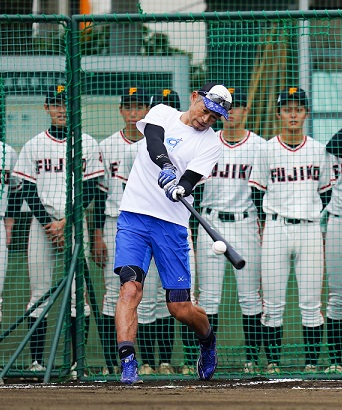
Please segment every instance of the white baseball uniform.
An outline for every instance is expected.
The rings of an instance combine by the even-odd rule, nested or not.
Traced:
[[[262,304],[260,295],[261,253],[260,238],[257,211],[251,196],[251,188],[247,185],[256,154],[265,148],[266,141],[251,131],[246,131],[246,136],[239,142],[234,144],[225,141],[220,130],[216,133],[223,146],[222,154],[214,168],[211,175],[205,182],[201,204],[202,210],[202,215],[210,224],[217,231],[245,258],[246,264],[243,269],[235,272],[238,293],[242,314],[250,316],[259,314],[262,310]],[[224,255],[215,255],[211,248],[212,240],[202,226],[200,225],[197,242],[197,269],[199,288],[199,303],[208,314],[217,314],[221,300],[222,288],[225,271],[226,259]]]
[[[100,142],[100,147],[105,171],[105,175],[104,179],[100,181],[100,189],[107,193],[107,197],[105,210],[106,218],[104,228],[104,241],[107,245],[108,259],[109,263],[105,267],[104,272],[106,292],[104,296],[103,305],[103,314],[110,316],[114,316],[120,289],[120,280],[119,276],[113,273],[113,263],[115,252],[115,238],[117,227],[117,219],[123,193],[123,184],[126,183],[139,147],[142,141],[133,142],[125,137],[123,129]],[[157,269],[153,260],[152,260],[144,286],[144,291],[142,300],[138,307],[138,321],[143,324],[152,323],[157,319],[170,316],[165,300],[165,292],[162,288]],[[157,294],[163,294],[162,298],[157,298]]]
[[[65,217],[66,196],[67,192],[66,183],[66,155],[67,141],[55,138],[47,131],[43,131],[30,140],[23,146],[13,173],[17,177],[36,184],[39,197],[45,209],[53,220],[59,220]],[[42,227],[37,219],[33,216],[30,229],[28,257],[31,293],[28,309],[45,293],[51,289],[53,270],[63,262],[52,244],[48,239]],[[105,174],[100,160],[98,143],[92,137],[86,134],[82,134],[83,176],[84,181],[99,177]],[[31,317],[38,317],[43,310],[44,304],[31,313]],[[76,317],[75,300],[73,296],[72,301],[72,316]],[[85,245],[87,245],[87,233],[86,224],[84,221]],[[88,317],[90,313],[89,306],[85,303],[85,313]],[[89,249],[86,249],[86,256],[89,257]]]
[[[342,285],[341,262],[342,238],[341,232],[342,226],[342,159],[335,159],[336,163],[334,165],[336,172],[337,181],[333,188],[331,199],[326,209],[329,214],[325,245],[325,253],[326,267],[329,289],[329,295],[327,307],[327,317],[334,320],[341,321],[342,319]]]
[[[266,214],[266,222],[263,235],[262,254],[262,282],[264,305],[262,323],[266,326],[277,328],[283,325],[283,317],[286,301],[286,291],[291,262],[291,256],[294,256],[295,272],[298,286],[299,302],[303,326],[314,328],[323,324],[323,318],[321,312],[321,295],[323,272],[323,242],[320,227],[320,215],[322,208],[320,194],[330,189],[335,178],[333,172],[330,157],[326,154],[325,147],[317,141],[308,136],[304,136],[302,143],[294,147],[284,144],[280,136],[276,136],[267,142],[266,149],[262,150],[256,158],[248,184],[257,188],[265,193],[263,201],[263,209]]]
[[[6,275],[8,260],[8,251],[6,243],[6,233],[4,221],[8,200],[9,191],[14,191],[20,189],[20,182],[18,178],[14,177],[12,173],[17,159],[17,155],[14,149],[3,141],[0,145],[0,176],[1,180],[0,193],[0,253],[1,257],[0,276],[0,323],[2,320],[2,301],[3,303],[2,294]]]

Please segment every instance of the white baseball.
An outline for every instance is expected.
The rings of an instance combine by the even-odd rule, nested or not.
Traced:
[[[221,254],[225,253],[227,249],[226,244],[222,241],[215,241],[212,246],[212,249],[214,253],[218,255]]]

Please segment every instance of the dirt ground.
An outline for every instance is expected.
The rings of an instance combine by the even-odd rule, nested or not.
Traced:
[[[149,382],[134,386],[123,386],[118,383],[77,383],[65,385],[21,384],[7,384],[0,386],[1,403],[0,410],[54,410],[75,409],[90,410],[128,409],[145,410],[174,409],[218,410],[222,409],[237,410],[253,409],[260,410],[305,410],[342,409],[342,381],[294,381],[279,380],[265,382],[251,381],[247,382],[219,381],[213,381],[205,383],[196,381],[182,382]]]

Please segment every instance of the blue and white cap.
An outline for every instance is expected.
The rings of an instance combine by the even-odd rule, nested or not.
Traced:
[[[199,90],[198,89],[198,94],[202,96],[204,104],[208,110],[213,111],[223,116],[227,120],[229,111],[232,107],[232,97],[228,89],[224,85],[215,83],[216,82],[211,82],[206,84]]]

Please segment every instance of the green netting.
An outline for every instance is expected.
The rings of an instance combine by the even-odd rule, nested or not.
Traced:
[[[212,326],[217,330],[219,365],[215,376],[249,378],[260,374],[268,377],[339,378],[340,374],[323,372],[332,364],[342,365],[340,345],[334,345],[333,336],[340,338],[340,320],[338,308],[330,308],[329,326],[322,328],[316,312],[327,322],[327,305],[329,298],[329,281],[338,270],[333,264],[339,238],[337,234],[326,250],[327,266],[314,278],[314,270],[323,263],[323,256],[318,257],[311,236],[302,246],[303,252],[309,246],[309,260],[299,269],[300,251],[288,257],[289,276],[279,290],[280,278],[288,275],[280,260],[281,250],[293,241],[289,233],[268,246],[276,261],[273,266],[263,265],[263,277],[268,279],[268,298],[280,290],[286,293],[286,306],[273,306],[279,320],[273,328],[282,328],[281,357],[274,360],[283,373],[266,373],[275,344],[271,342],[268,357],[261,342],[272,326],[260,326],[260,313],[266,312],[261,275],[260,238],[253,205],[243,209],[240,201],[255,160],[267,148],[260,142],[243,152],[231,138],[241,142],[248,134],[244,128],[259,135],[266,141],[282,132],[277,105],[280,90],[302,87],[307,93],[309,114],[303,125],[303,133],[324,146],[340,128],[341,115],[338,103],[341,90],[341,12],[256,12],[147,15],[141,8],[140,14],[75,16],[70,19],[59,16],[0,16],[1,53],[0,58],[1,99],[0,104],[2,142],[14,148],[19,158],[15,176],[42,187],[45,209],[54,221],[66,218],[64,251],[56,251],[51,244],[25,201],[16,217],[8,250],[8,264],[2,297],[2,327],[0,363],[9,379],[33,377],[29,367],[37,359],[42,366],[33,376],[61,381],[70,378],[70,367],[77,360],[80,378],[84,374],[93,380],[117,380],[119,363],[113,317],[120,287],[119,280],[112,270],[118,208],[141,137],[134,124],[148,113],[149,105],[164,98],[171,103],[170,89],[179,95],[179,110],[188,110],[191,92],[209,81],[223,82],[233,93],[241,94],[228,123],[219,120],[214,129],[222,140],[224,155],[209,180],[195,188],[195,207],[244,255],[250,255],[251,270],[234,271],[222,256],[213,257],[210,239],[191,217],[189,227],[190,255],[193,280],[192,301],[206,307]],[[199,345],[195,334],[169,316],[156,267],[151,264],[138,313],[137,357],[144,379],[194,378]],[[67,288],[76,272],[76,309],[63,290],[40,326],[46,326],[45,349],[42,337],[38,341],[38,356],[33,356],[26,330],[36,322],[22,317],[38,298],[50,296],[61,282]],[[101,191],[112,193],[106,203],[104,232],[98,229],[99,211],[93,201],[83,209],[91,183],[101,175],[104,166],[107,178],[99,180]],[[50,87],[65,85],[66,103],[57,114],[57,120],[65,124],[65,135],[51,127],[51,106],[43,106]],[[287,172],[278,165],[274,165],[274,180],[317,178],[306,167]],[[292,231],[303,227],[296,199],[306,195],[304,189],[296,192],[293,202],[294,211],[286,222]],[[313,302],[299,306],[298,281],[301,289],[312,291]],[[122,98],[144,92],[139,104],[122,104]],[[339,301],[339,286],[330,282],[330,300]],[[109,256],[105,268],[100,267],[103,245],[103,238]],[[44,136],[50,144],[28,142],[48,128]],[[305,363],[315,365],[315,372],[304,372]],[[325,166],[338,171],[337,159]],[[3,147],[2,171],[8,154]],[[21,343],[23,350],[12,356]],[[2,183],[1,196],[3,201],[5,191]],[[283,321],[278,317],[284,307]],[[237,189],[235,180],[243,181]],[[254,367],[245,365],[257,360]],[[2,265],[6,266],[5,252]]]

